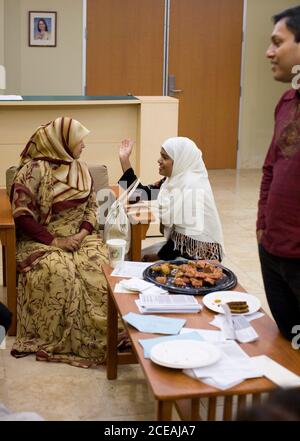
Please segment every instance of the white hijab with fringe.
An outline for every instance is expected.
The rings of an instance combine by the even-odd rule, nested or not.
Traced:
[[[216,244],[220,245],[222,250],[222,255],[224,252],[223,233],[219,216],[215,203],[213,193],[209,182],[208,175],[205,165],[202,159],[202,153],[193,141],[185,137],[174,137],[166,140],[162,145],[167,154],[173,161],[172,177],[167,178],[161,187],[158,198],[158,203],[161,223],[164,225],[164,235],[166,239],[171,238],[175,244],[175,249],[179,249],[182,251],[184,246],[189,255],[197,257],[202,255],[203,249],[203,243]]]

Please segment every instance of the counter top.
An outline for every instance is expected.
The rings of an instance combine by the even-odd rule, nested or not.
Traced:
[[[90,105],[113,104],[139,104],[139,99],[133,96],[97,96],[67,95],[65,96],[59,95],[57,96],[22,96],[23,100],[0,101],[0,106],[26,106],[39,105],[41,106],[45,105],[49,106],[66,105],[72,105],[76,104],[81,105]]]

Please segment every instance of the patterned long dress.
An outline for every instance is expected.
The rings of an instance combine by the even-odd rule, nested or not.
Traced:
[[[107,286],[101,267],[103,263],[108,263],[107,250],[97,230],[96,213],[97,206],[95,193],[91,192],[86,201],[63,210],[53,211],[47,224],[48,231],[56,236],[64,237],[77,233],[83,221],[87,221],[94,226],[94,231],[84,238],[79,250],[73,252],[65,251],[57,247],[36,242],[23,234],[19,234],[17,245],[18,285],[17,328],[17,337],[11,354],[15,356],[23,356],[29,353],[37,353],[37,360],[60,361],[83,367],[103,363],[105,359],[106,345]],[[30,161],[19,172],[14,184],[19,191],[14,193],[13,206],[17,211],[19,205],[23,207],[27,204],[41,222],[41,211],[47,211],[47,206],[51,207],[52,169],[55,165],[42,161]],[[37,194],[32,203],[32,194]],[[25,187],[30,194],[26,195]]]

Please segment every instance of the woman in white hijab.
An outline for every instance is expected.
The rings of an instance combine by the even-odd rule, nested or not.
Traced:
[[[202,159],[202,154],[193,141],[185,137],[174,137],[166,140],[162,145],[159,161],[159,172],[164,178],[153,185],[139,187],[148,199],[158,198],[160,220],[164,228],[164,236],[168,240],[158,253],[157,258],[165,260],[172,260],[180,256],[192,259],[216,259],[221,261],[224,253],[223,237],[221,224],[205,165]],[[120,185],[130,185],[136,178],[129,159],[134,144],[130,141],[125,139],[120,147],[119,156],[124,174],[119,181]]]

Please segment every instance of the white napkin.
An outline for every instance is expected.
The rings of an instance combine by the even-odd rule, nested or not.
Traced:
[[[210,322],[208,322],[212,325],[222,329],[223,326],[225,321],[225,315],[217,314],[219,315],[215,315],[213,320]],[[247,315],[245,315],[245,317],[249,322],[255,319],[257,319],[265,315],[264,314],[264,313],[259,312],[255,312],[255,313]]]
[[[129,279],[125,279],[120,282],[120,285],[124,288],[130,291],[141,292],[147,291],[147,294],[167,294],[167,291],[163,289],[158,287],[152,283],[142,280],[138,278],[133,278]]]
[[[258,369],[262,369],[264,376],[276,384],[281,387],[300,387],[300,376],[297,375],[265,355],[258,356],[252,357]]]

